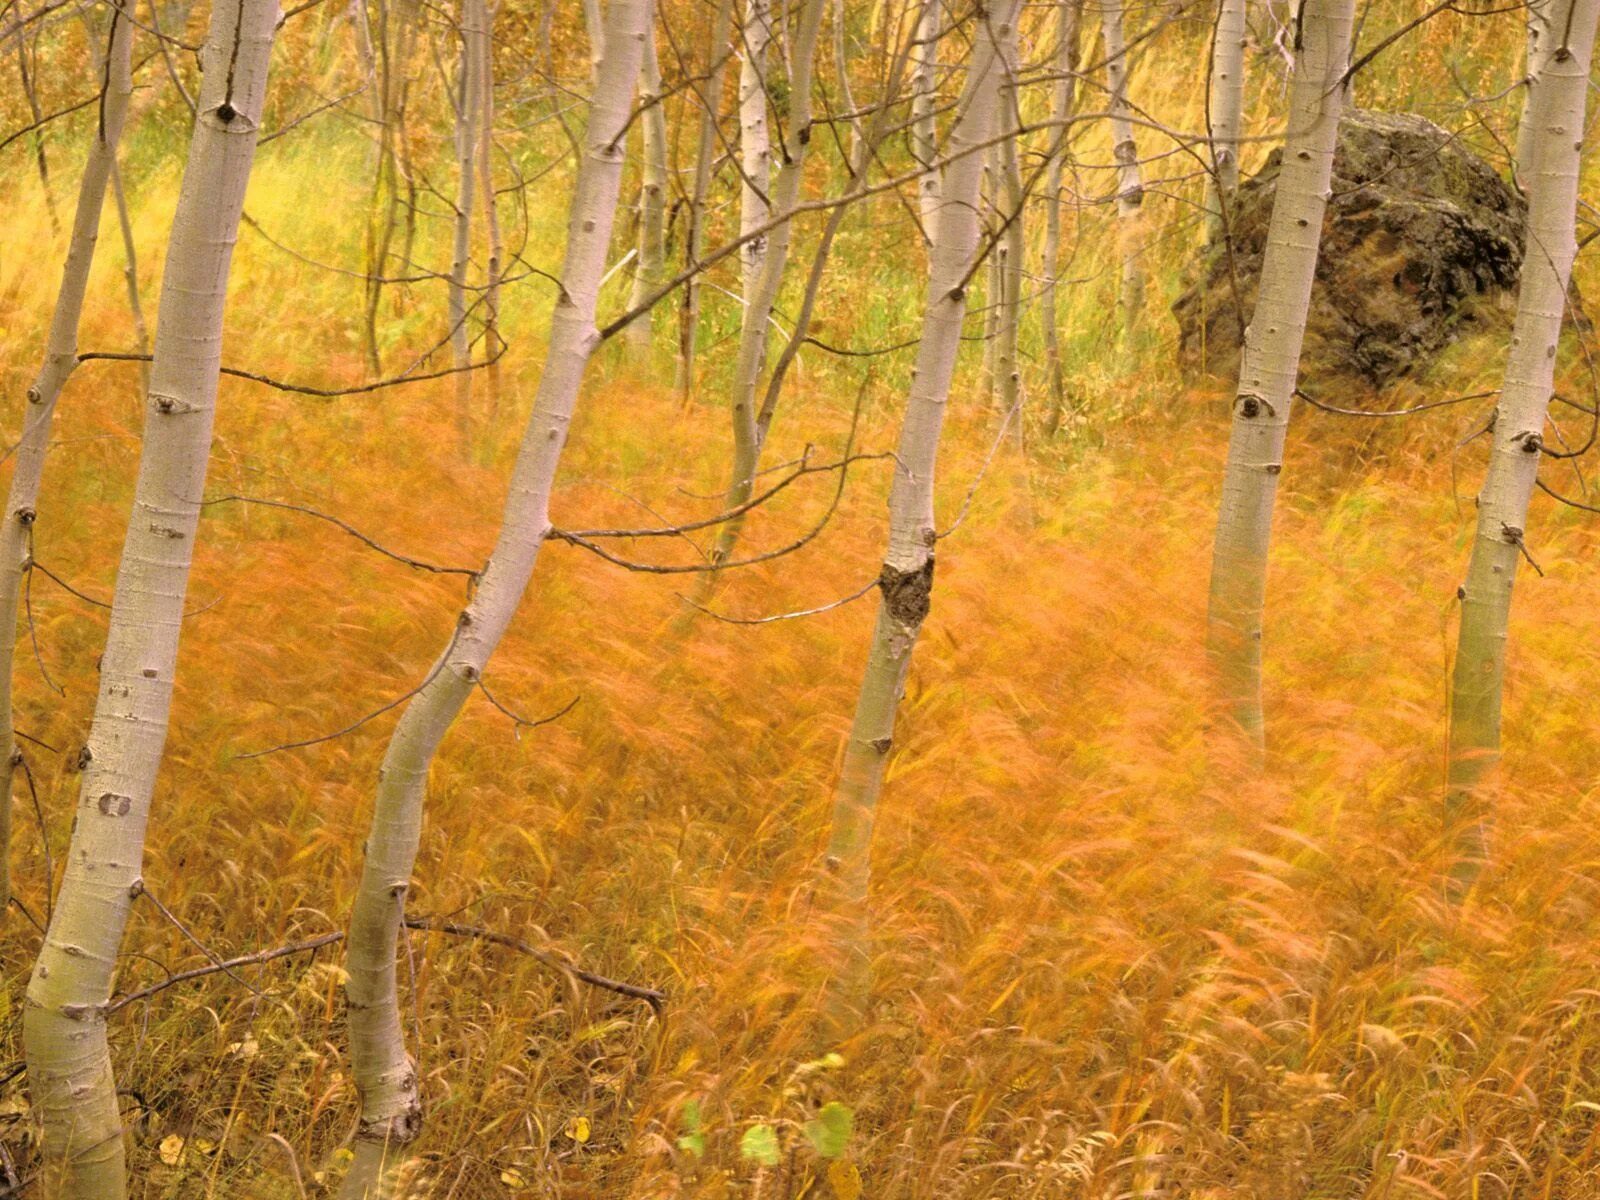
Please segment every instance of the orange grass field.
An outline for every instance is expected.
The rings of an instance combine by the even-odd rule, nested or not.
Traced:
[[[670,995],[662,1017],[486,942],[414,932],[402,971],[428,1112],[416,1170],[442,1198],[826,1197],[838,1193],[800,1127],[825,1100],[854,1110],[847,1156],[873,1199],[1169,1197],[1298,1200],[1600,1196],[1600,822],[1596,818],[1600,620],[1594,518],[1537,499],[1516,605],[1491,868],[1465,907],[1442,900],[1444,701],[1482,441],[1451,454],[1479,414],[1461,408],[1378,430],[1302,409],[1282,479],[1268,622],[1269,770],[1248,784],[1211,726],[1203,650],[1205,589],[1228,406],[1218,395],[1177,390],[1154,354],[1096,378],[1072,436],[1031,445],[1025,471],[1004,450],[940,555],[936,592],[910,681],[875,848],[875,1022],[843,1048],[824,1043],[816,1010],[826,934],[810,905],[830,793],[871,623],[870,599],[800,621],[673,628],[691,578],[629,574],[554,542],[487,681],[502,704],[534,717],[581,699],[560,721],[522,734],[481,698],[470,706],[436,764],[411,910],[492,928]],[[208,509],[195,568],[169,747],[154,806],[145,874],[150,891],[219,955],[286,944],[344,926],[390,714],[326,744],[250,759],[247,752],[334,731],[403,694],[425,674],[461,603],[461,580],[408,570],[326,524],[294,513],[233,504]],[[220,975],[166,990],[112,1018],[139,1197],[297,1197],[329,1195],[354,1119],[336,947],[248,970],[256,993]],[[523,312],[501,374],[501,410],[472,466],[456,455],[450,380],[327,402],[224,379],[210,488],[323,508],[400,553],[474,567],[490,548],[509,462],[537,373],[537,319]],[[611,349],[592,372],[552,513],[558,525],[642,524],[716,511],[728,450],[716,376],[687,411],[670,392],[670,364],[635,371]],[[64,395],[37,525],[37,561],[89,596],[109,598],[139,445],[136,369],[91,362]],[[13,865],[20,899],[38,916],[67,842],[105,615],[35,574],[31,626],[58,697],[21,650],[19,726],[60,753],[30,747],[45,835],[19,794]],[[296,380],[360,379],[356,301],[242,232],[225,359]],[[856,590],[877,574],[888,471],[881,460],[857,468],[833,523],[801,553],[734,574],[714,604],[742,617],[817,606]],[[6,214],[0,276],[0,393],[8,432],[39,349],[57,268],[36,196]],[[803,358],[769,461],[842,447],[860,376]],[[951,521],[989,454],[995,419],[976,397],[976,356],[954,402],[941,465],[941,518]],[[137,906],[119,992],[205,960],[151,905]],[[247,205],[316,241],[334,222],[280,158]],[[81,345],[121,350],[130,340],[114,240],[106,236]],[[4,928],[1,1055],[17,1061],[20,996],[39,936],[15,911]],[[749,522],[747,545],[774,546],[811,526],[833,484],[802,480]],[[1503,330],[1456,350],[1426,386],[1440,396],[1496,377]],[[150,319],[175,163],[136,211]],[[892,446],[901,388],[879,380],[866,389],[860,447]],[[28,1158],[25,1090],[15,1077],[0,1091],[0,1137],[18,1162]],[[777,1166],[740,1154],[754,1125],[777,1128]],[[630,553],[686,563],[689,547],[636,544]],[[17,154],[5,171],[36,188]]]

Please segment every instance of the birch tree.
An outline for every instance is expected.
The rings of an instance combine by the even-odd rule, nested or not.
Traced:
[[[662,80],[653,27],[646,44],[642,72],[641,102],[643,106],[641,146],[641,179],[638,209],[638,237],[636,266],[629,304],[630,309],[643,305],[664,281],[666,229],[666,195],[668,183],[668,143],[665,107],[662,101]],[[651,347],[655,313],[653,309],[629,325],[625,334],[630,353],[637,359]]]
[[[1062,201],[1063,179],[1068,149],[1068,121],[1075,101],[1076,66],[1081,0],[1056,0],[1056,41],[1054,67],[1057,76],[1052,91],[1051,119],[1055,127],[1044,183],[1045,221],[1039,306],[1048,383],[1052,394],[1046,429],[1052,435],[1059,427],[1066,404],[1064,370],[1058,325],[1058,277],[1061,267]]]
[[[931,238],[932,225],[939,207],[941,178],[937,163],[937,122],[936,118],[939,44],[942,13],[941,0],[921,0],[914,44],[912,84],[912,115],[911,148],[913,160],[921,170],[917,183],[918,208],[924,239]]]
[[[15,463],[4,514],[0,518],[0,912],[9,907],[11,888],[8,852],[11,833],[11,802],[15,771],[23,760],[15,731],[13,676],[23,581],[30,567],[32,532],[38,514],[40,484],[58,398],[77,364],[79,323],[96,248],[106,192],[116,170],[116,156],[133,89],[131,55],[135,29],[122,1],[112,7],[101,116],[93,133],[80,185],[70,238],[43,359],[28,390],[22,430],[14,451]]]
[[[834,990],[836,1021],[848,1022],[862,999],[867,959],[866,903],[873,824],[894,734],[896,715],[918,635],[930,608],[935,560],[934,480],[939,440],[967,311],[967,294],[980,246],[979,193],[983,168],[983,149],[1000,127],[1000,100],[1005,71],[999,50],[1007,41],[1018,10],[1017,0],[1002,0],[979,15],[957,117],[948,134],[941,199],[934,221],[926,301],[911,387],[899,437],[889,504],[889,539],[878,582],[879,608],[833,802],[827,862],[836,880],[843,921],[840,976]]]
[[[1226,212],[1239,180],[1239,152],[1243,104],[1244,58],[1247,30],[1246,14],[1247,0],[1220,0],[1213,40],[1208,108],[1208,134],[1211,168],[1206,180],[1205,206],[1209,240],[1216,241],[1223,232]]]
[[[162,285],[140,464],[110,618],[93,721],[79,758],[83,771],[75,824],[59,896],[27,990],[22,1039],[34,1111],[40,1124],[47,1194],[67,1200],[120,1200],[125,1194],[123,1129],[107,1041],[105,1008],[130,908],[142,891],[141,864],[151,799],[165,743],[188,579],[205,480],[219,375],[225,293],[233,247],[259,129],[278,7],[274,0],[217,0],[201,55],[204,71],[192,141],[172,227]]]
[[[740,236],[745,239],[740,250],[742,296],[745,302],[744,325],[751,322],[750,299],[758,282],[768,240],[760,231],[772,216],[771,187],[771,140],[768,125],[767,69],[772,32],[770,0],[746,0],[745,18],[742,30],[743,46],[739,93],[740,149],[742,184],[740,191]]]
[[[1124,331],[1131,326],[1143,308],[1144,274],[1142,259],[1142,236],[1143,188],[1142,175],[1127,96],[1129,61],[1124,30],[1124,0],[1103,0],[1101,15],[1105,54],[1110,123],[1117,176],[1116,202],[1121,281],[1118,303]]]
[[[457,172],[457,188],[453,227],[453,245],[447,307],[454,369],[456,415],[463,452],[470,446],[472,384],[468,292],[479,125],[483,110],[481,95],[487,39],[485,0],[461,0],[460,21],[461,49],[454,144]]]
[[[1552,27],[1553,0],[1525,0],[1526,38],[1523,105],[1517,130],[1513,175],[1519,187],[1526,192],[1531,182],[1536,136],[1535,108],[1539,82],[1558,39],[1556,29]]]
[[[1487,473],[1478,498],[1477,526],[1466,579],[1460,590],[1461,617],[1452,682],[1449,767],[1450,810],[1453,818],[1479,817],[1480,787],[1499,758],[1502,693],[1513,582],[1526,548],[1527,507],[1537,479],[1571,272],[1577,249],[1575,230],[1587,93],[1600,0],[1551,0],[1548,9],[1551,44],[1532,95],[1533,113],[1527,172],[1529,211],[1518,306],[1502,386],[1490,435],[1492,441]],[[1481,856],[1484,847],[1481,829],[1466,838],[1466,851]]]
[[[552,316],[544,367],[509,489],[497,542],[479,577],[479,583],[438,660],[404,710],[383,757],[363,870],[355,899],[347,945],[347,993],[351,1065],[361,1104],[355,1157],[341,1194],[349,1200],[373,1200],[388,1195],[398,1154],[419,1135],[423,1112],[417,1070],[406,1049],[397,992],[397,940],[419,844],[428,771],[438,747],[482,678],[490,658],[512,620],[550,528],[548,507],[557,467],[589,359],[600,339],[594,318],[622,182],[625,137],[651,19],[650,0],[610,0],[571,209],[560,291]]]
[[[733,12],[733,0],[718,0],[712,23],[707,84],[701,107],[696,164],[692,191],[688,205],[685,244],[685,266],[692,274],[685,284],[679,316],[679,350],[676,368],[675,389],[686,403],[693,392],[700,305],[701,284],[698,271],[704,246],[707,202],[719,148],[719,120]]]
[[[1288,129],[1255,310],[1245,337],[1214,546],[1208,613],[1208,647],[1226,705],[1247,738],[1259,748],[1264,742],[1261,691],[1262,616],[1273,510],[1312,291],[1340,116],[1345,100],[1354,0],[1302,0],[1297,22]]]

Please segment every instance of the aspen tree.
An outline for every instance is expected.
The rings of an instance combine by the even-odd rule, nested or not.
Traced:
[[[34,1111],[41,1126],[45,1194],[67,1200],[120,1200],[125,1194],[123,1128],[107,1041],[105,1008],[129,911],[142,890],[141,864],[150,804],[166,737],[185,597],[204,487],[219,375],[224,306],[230,262],[259,129],[278,5],[272,0],[216,0],[201,57],[204,68],[192,141],[173,223],[164,271],[139,472],[117,580],[92,726],[78,760],[84,768],[76,819],[59,896],[27,990],[23,1019],[23,1045]]]
[[[1212,168],[1206,179],[1205,205],[1208,237],[1214,241],[1221,237],[1226,209],[1238,184],[1244,77],[1244,53],[1247,31],[1246,12],[1247,0],[1220,0],[1213,38],[1208,114],[1208,135]]]
[[[1558,37],[1557,32],[1552,26],[1553,0],[1525,0],[1526,45],[1524,63],[1524,98],[1516,136],[1513,175],[1520,189],[1527,191],[1533,166],[1536,133],[1535,110],[1539,82]]]
[[[105,88],[100,120],[93,134],[78,193],[76,209],[44,356],[28,392],[21,433],[14,451],[15,463],[4,513],[0,517],[0,913],[9,905],[11,887],[8,854],[11,832],[11,801],[15,771],[22,758],[14,728],[13,675],[23,583],[29,566],[32,528],[36,519],[41,478],[58,398],[77,364],[77,336],[107,189],[115,173],[117,147],[125,124],[133,87],[131,61],[134,26],[121,1],[111,9],[111,36],[105,68]]]
[[[998,406],[1004,420],[1014,421],[1013,432],[1016,443],[1021,445],[1022,427],[1020,408],[1022,395],[1019,350],[1024,274],[1025,197],[1019,157],[1021,115],[1018,90],[1019,57],[1016,24],[1010,25],[1000,51],[1006,80],[1001,93],[1001,132],[1006,135],[996,148],[997,190],[1002,228],[994,259],[999,268],[996,313],[997,318],[994,356]]]
[[[355,1158],[341,1194],[349,1200],[374,1200],[388,1194],[399,1152],[417,1136],[423,1118],[417,1069],[406,1050],[397,993],[397,941],[420,838],[428,771],[436,750],[479,681],[515,613],[550,527],[548,507],[555,475],[586,367],[600,338],[595,323],[598,292],[616,214],[625,158],[623,146],[651,19],[650,0],[610,0],[573,198],[559,295],[552,316],[544,367],[508,492],[497,542],[440,658],[403,711],[379,769],[375,806],[347,942],[347,1001],[352,1072],[362,1104]]]
[[[695,272],[685,283],[679,317],[679,350],[675,374],[675,389],[686,404],[692,394],[700,307],[700,282],[697,270],[704,244],[707,205],[715,162],[719,152],[718,130],[734,0],[718,0],[712,22],[708,79],[701,111],[696,164],[692,191],[688,207],[685,243],[685,267]]]
[[[1127,96],[1127,78],[1130,65],[1124,31],[1124,0],[1103,0],[1101,15],[1105,51],[1110,123],[1117,174],[1116,200],[1121,271],[1121,288],[1118,299],[1124,331],[1136,322],[1143,307],[1144,287],[1144,269],[1142,261],[1142,240],[1143,188],[1142,175]]]
[[[1208,616],[1208,647],[1228,709],[1248,738],[1259,748],[1265,742],[1261,703],[1261,626],[1272,515],[1309,309],[1341,112],[1345,100],[1354,0],[1302,0],[1298,16],[1288,129],[1254,314],[1246,332],[1214,546]]]
[[[655,36],[653,28],[645,49],[641,90],[642,116],[641,159],[642,165],[638,215],[638,238],[636,268],[629,303],[629,309],[641,306],[665,280],[666,196],[668,184],[668,143],[665,107],[662,101],[662,82]],[[651,347],[655,313],[653,309],[628,325],[625,335],[630,353],[637,358]]]
[[[939,44],[942,13],[941,0],[921,0],[914,45],[912,83],[912,126],[911,149],[913,159],[922,172],[917,181],[918,208],[924,239],[931,239],[932,224],[938,209],[940,196],[940,172],[937,166],[937,124],[936,117]]]
[[[1018,11],[1016,0],[1002,0],[979,15],[956,119],[948,134],[941,200],[934,222],[926,302],[910,391],[899,437],[889,504],[889,539],[879,578],[879,607],[833,802],[827,861],[836,883],[844,922],[840,974],[833,993],[835,1026],[847,1025],[862,1002],[867,960],[866,902],[873,824],[894,733],[896,715],[918,635],[930,608],[935,560],[934,484],[938,445],[967,310],[967,291],[980,247],[979,195],[985,146],[1000,127],[1000,97],[1006,69],[1000,55]]]
[[[485,0],[461,0],[460,29],[462,44],[454,145],[458,175],[453,228],[453,245],[447,307],[454,369],[456,415],[463,452],[470,448],[472,376],[470,369],[471,337],[468,323],[467,278],[470,265],[479,119],[482,115],[481,86],[487,38]]]
[[[742,30],[743,50],[739,90],[740,156],[743,180],[740,192],[740,235],[746,239],[740,249],[742,296],[746,305],[743,322],[747,327],[751,321],[750,299],[756,287],[769,238],[757,233],[772,217],[771,188],[771,141],[768,123],[767,70],[772,33],[770,0],[746,0],[745,18]]]
[[[1053,435],[1059,427],[1066,404],[1064,371],[1058,326],[1058,276],[1060,272],[1063,176],[1068,150],[1068,122],[1075,98],[1076,62],[1081,0],[1056,0],[1055,82],[1052,95],[1051,118],[1055,128],[1044,182],[1045,226],[1039,307],[1047,377],[1052,396],[1045,432]]]
[[[485,370],[489,419],[493,419],[498,407],[500,368],[497,355],[504,345],[500,332],[501,280],[504,254],[493,168],[495,145],[494,130],[495,110],[493,60],[493,27],[497,4],[485,9],[479,80],[480,129],[477,141],[479,181],[487,242],[487,263],[484,296],[484,339],[486,351],[491,360]]]
[[[1551,42],[1534,92],[1530,161],[1526,160],[1529,212],[1518,304],[1502,386],[1490,435],[1492,442],[1486,476],[1478,498],[1477,527],[1465,582],[1460,590],[1461,617],[1452,682],[1449,769],[1450,812],[1453,817],[1477,817],[1480,787],[1499,758],[1502,692],[1513,584],[1520,560],[1527,554],[1525,533],[1530,496],[1536,484],[1572,267],[1576,254],[1576,212],[1587,94],[1600,0],[1551,0],[1547,9]],[[1466,839],[1468,851],[1482,855],[1482,831]]]

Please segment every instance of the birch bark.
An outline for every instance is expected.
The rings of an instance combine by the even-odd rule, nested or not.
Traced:
[[[852,1021],[863,1003],[868,959],[866,909],[872,829],[894,731],[897,710],[919,632],[930,607],[935,552],[934,483],[938,445],[967,310],[967,292],[980,240],[979,196],[984,156],[978,148],[991,140],[998,128],[1004,65],[998,54],[1017,15],[1017,0],[1001,0],[980,17],[956,119],[949,133],[941,202],[935,217],[924,318],[891,487],[888,545],[879,580],[880,603],[833,803],[827,862],[835,877],[843,923],[839,972],[831,1005],[838,1028]]]
[[[1209,238],[1214,241],[1220,237],[1224,224],[1225,206],[1231,202],[1239,177],[1238,155],[1241,132],[1244,74],[1244,53],[1247,31],[1246,12],[1247,0],[1221,0],[1213,40],[1208,117],[1212,172],[1206,180],[1205,205]]]
[[[1557,40],[1552,24],[1554,0],[1526,0],[1526,46],[1524,66],[1525,82],[1523,107],[1517,131],[1513,175],[1519,187],[1526,192],[1534,166],[1536,131],[1535,108],[1540,79]]]
[[[1123,330],[1127,330],[1137,319],[1143,307],[1144,277],[1142,258],[1142,212],[1143,194],[1142,175],[1127,97],[1127,82],[1129,63],[1124,30],[1124,0],[1106,0],[1102,13],[1113,152],[1118,178],[1117,204],[1119,253],[1121,264],[1121,288],[1118,298]]]
[[[771,141],[768,125],[766,80],[772,31],[769,0],[747,0],[743,36],[744,51],[739,88],[740,150],[743,181],[741,189],[740,234],[745,237],[766,224],[772,215],[771,190]],[[754,235],[740,247],[742,294],[746,301],[745,326],[750,322],[749,300],[757,284],[769,238]]]
[[[668,137],[659,61],[653,29],[646,45],[642,70],[641,104],[646,105],[642,118],[642,166],[638,216],[637,261],[629,307],[633,308],[645,302],[664,281],[666,224],[665,217],[668,180]],[[655,313],[653,309],[627,327],[625,335],[630,353],[637,359],[649,352],[653,338]]]
[[[942,11],[941,0],[922,0],[916,33],[912,80],[912,158],[923,172],[917,183],[919,213],[924,239],[931,240],[933,223],[939,207],[941,178],[937,163],[937,123],[936,118],[939,46]]]
[[[460,22],[462,42],[461,67],[455,136],[455,146],[458,188],[455,204],[453,247],[447,309],[452,349],[458,429],[463,453],[470,449],[472,377],[469,369],[471,338],[468,324],[467,279],[470,265],[478,125],[482,110],[480,92],[486,25],[484,0],[462,0]]]
[[[499,536],[474,593],[425,685],[407,704],[384,755],[364,867],[354,904],[348,941],[348,1020],[353,1074],[362,1102],[355,1157],[341,1194],[349,1200],[377,1200],[389,1193],[396,1154],[419,1133],[423,1113],[416,1069],[405,1047],[397,995],[396,944],[419,843],[428,770],[437,749],[478,682],[515,613],[549,529],[548,506],[555,475],[586,367],[599,339],[594,316],[623,175],[625,136],[651,18],[650,0],[611,0],[571,209],[560,296],[553,313],[544,367],[505,503]]]
[[[1052,398],[1045,433],[1052,435],[1058,430],[1066,407],[1064,368],[1058,326],[1058,276],[1060,271],[1063,179],[1068,147],[1067,123],[1075,100],[1076,62],[1081,0],[1056,0],[1056,52],[1054,66],[1057,76],[1053,91],[1051,115],[1055,128],[1045,179],[1045,226],[1040,303],[1046,370]]]
[[[197,116],[166,259],[140,468],[118,575],[92,726],[80,757],[84,770],[76,821],[55,911],[28,986],[23,1018],[23,1045],[33,1106],[41,1125],[46,1194],[68,1200],[120,1200],[125,1194],[123,1131],[107,1042],[104,1010],[128,914],[139,891],[145,829],[167,730],[185,597],[206,472],[219,374],[225,292],[234,242],[256,144],[278,7],[274,0],[217,0],[202,53],[204,71]]]
[[[107,189],[114,173],[117,148],[126,121],[132,90],[131,52],[134,28],[121,3],[111,9],[111,33],[102,116],[94,132],[81,181],[71,235],[44,355],[27,396],[22,430],[14,452],[15,462],[4,513],[0,515],[0,913],[9,907],[11,885],[8,853],[11,833],[11,801],[15,771],[22,759],[14,728],[13,675],[22,586],[29,563],[31,532],[37,514],[40,483],[57,401],[77,362],[77,336]]]
[[[1261,630],[1272,515],[1313,285],[1339,121],[1348,86],[1342,82],[1349,57],[1354,0],[1302,0],[1283,165],[1271,219],[1256,309],[1246,334],[1214,546],[1208,617],[1208,646],[1226,705],[1248,739],[1259,749],[1264,743],[1261,691]]]
[[[504,250],[498,212],[498,202],[493,172],[495,105],[493,59],[493,24],[498,5],[487,5],[484,14],[484,35],[480,43],[479,89],[480,127],[477,142],[479,181],[487,242],[487,261],[484,298],[484,343],[486,356],[492,359],[485,371],[488,419],[492,422],[498,410],[500,370],[497,354],[504,344],[500,334],[501,276]]]
[[[1528,170],[1529,214],[1517,313],[1491,437],[1493,441],[1485,481],[1479,494],[1477,528],[1465,583],[1461,589],[1461,623],[1452,683],[1449,770],[1450,809],[1453,817],[1480,817],[1481,786],[1499,758],[1502,693],[1513,582],[1523,554],[1529,501],[1536,483],[1558,347],[1576,248],[1575,222],[1587,93],[1600,0],[1549,0],[1551,43],[1534,93]],[[1484,846],[1480,827],[1463,848],[1480,856]]]

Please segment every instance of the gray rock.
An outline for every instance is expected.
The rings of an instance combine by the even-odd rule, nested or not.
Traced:
[[[1351,110],[1342,121],[1301,369],[1309,390],[1319,392],[1343,384],[1375,389],[1433,359],[1446,345],[1497,309],[1513,308],[1521,262],[1526,216],[1526,202],[1493,168],[1441,128],[1419,116]],[[1188,371],[1237,378],[1241,326],[1235,288],[1247,322],[1254,306],[1281,159],[1277,149],[1256,175],[1241,184],[1232,208],[1232,256],[1219,244],[1208,245],[1195,283],[1173,305],[1180,329],[1179,360]]]

